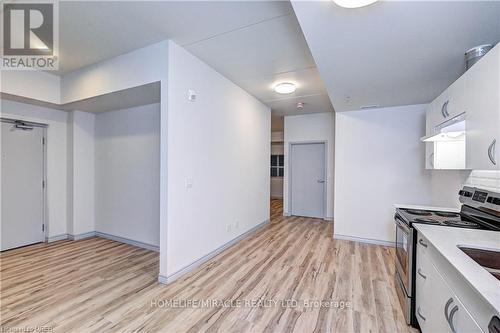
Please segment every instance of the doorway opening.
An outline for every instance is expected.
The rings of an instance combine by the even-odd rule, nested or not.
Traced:
[[[283,215],[283,202],[284,180],[284,168],[285,163],[284,158],[284,116],[277,116],[273,115],[271,118],[271,140],[270,173],[270,196],[271,201],[270,205],[271,221],[276,219]]]

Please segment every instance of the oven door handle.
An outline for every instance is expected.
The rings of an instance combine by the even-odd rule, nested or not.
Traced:
[[[408,225],[397,215],[395,215],[395,221],[398,226],[402,229],[403,229],[405,233],[409,235],[410,233],[410,229]]]

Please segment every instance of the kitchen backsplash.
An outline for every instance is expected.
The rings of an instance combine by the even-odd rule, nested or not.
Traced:
[[[500,170],[473,170],[467,179],[466,185],[477,187],[497,192],[500,192]]]

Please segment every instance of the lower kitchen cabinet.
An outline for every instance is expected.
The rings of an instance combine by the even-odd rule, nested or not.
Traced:
[[[457,296],[443,278],[438,269],[432,261],[424,246],[417,242],[416,285],[416,302],[415,313],[421,329],[423,333],[444,332],[482,332],[482,330]],[[424,238],[422,242],[427,245],[425,240]]]

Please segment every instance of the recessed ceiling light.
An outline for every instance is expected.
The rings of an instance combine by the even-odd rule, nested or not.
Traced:
[[[342,7],[347,8],[358,8],[370,5],[378,1],[379,0],[333,0],[336,4]]]
[[[277,93],[282,94],[290,94],[294,92],[295,92],[296,88],[295,84],[289,82],[286,82],[278,84],[274,87],[274,91]]]

